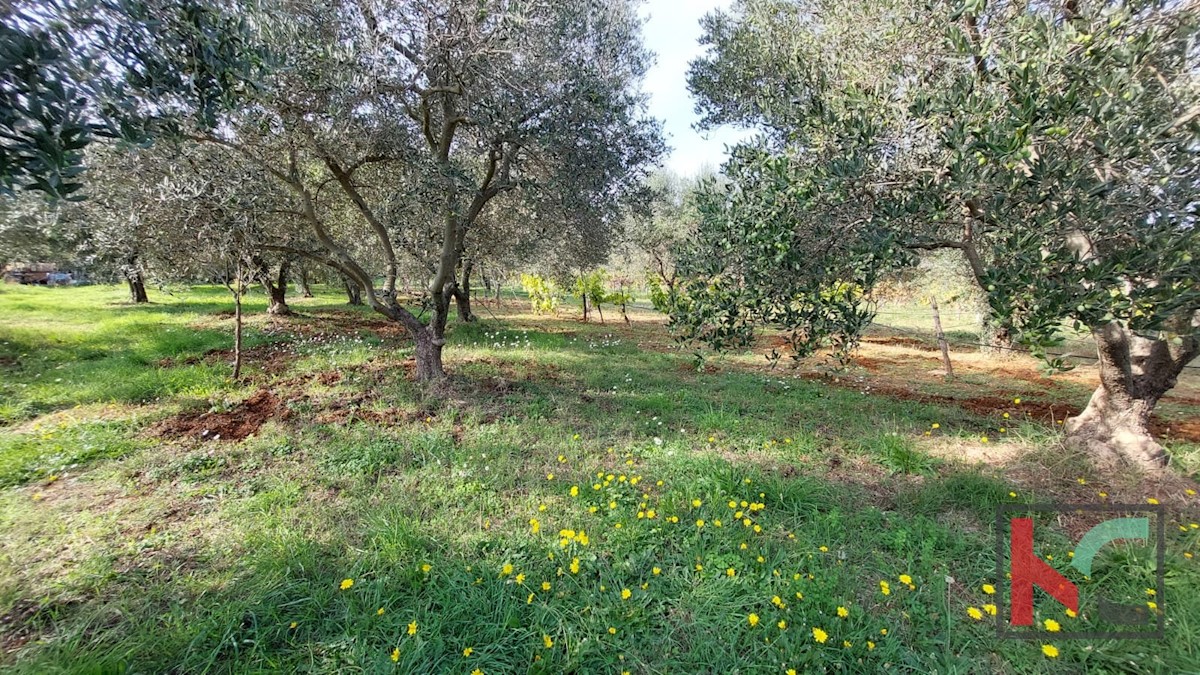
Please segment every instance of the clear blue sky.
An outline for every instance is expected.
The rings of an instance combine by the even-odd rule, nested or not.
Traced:
[[[686,76],[688,62],[703,52],[697,40],[700,36],[699,18],[713,9],[727,7],[731,0],[650,0],[640,8],[642,16],[649,18],[643,30],[648,48],[656,53],[656,64],[649,70],[643,89],[650,94],[650,114],[663,121],[670,153],[665,162],[666,167],[684,176],[695,175],[706,163],[716,170],[725,159],[724,146],[748,136],[748,132],[723,128],[702,134],[691,128],[698,118],[694,111],[694,102],[687,89]]]

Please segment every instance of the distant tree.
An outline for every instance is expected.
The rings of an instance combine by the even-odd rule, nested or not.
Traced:
[[[643,212],[631,214],[627,221],[624,237],[628,256],[636,258],[636,266],[643,270],[646,283],[652,290],[652,298],[665,297],[675,286],[674,250],[694,233],[699,216],[696,207],[696,191],[701,184],[716,179],[715,174],[710,168],[693,177],[683,177],[669,171],[658,171],[647,179],[649,205]]]

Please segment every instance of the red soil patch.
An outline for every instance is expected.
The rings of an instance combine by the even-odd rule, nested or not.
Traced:
[[[987,416],[1007,412],[1014,418],[1026,418],[1049,424],[1053,424],[1079,414],[1080,409],[1069,404],[1022,398],[1020,405],[1013,404],[1011,399],[994,396],[959,398],[943,395],[922,393],[903,388],[886,385],[872,384],[869,392],[902,400],[958,406],[980,416]],[[1154,415],[1151,420],[1151,430],[1155,435],[1200,443],[1200,420],[1164,420]]]
[[[274,394],[266,390],[261,390],[227,412],[185,413],[165,421],[156,429],[158,436],[172,438],[182,438],[187,437],[202,440],[242,440],[258,432],[263,424],[272,418],[285,419],[288,415],[287,409]]]

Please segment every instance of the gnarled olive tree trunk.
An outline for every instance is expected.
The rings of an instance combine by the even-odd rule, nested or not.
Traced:
[[[354,306],[360,306],[364,304],[362,298],[362,290],[359,285],[343,275],[342,279],[347,295],[347,304]]]
[[[287,303],[286,298],[290,260],[284,259],[280,264],[277,277],[273,278],[269,268],[265,261],[256,256],[253,261],[255,265],[259,281],[268,295],[269,301],[267,313],[271,315],[284,316],[291,315],[292,311]]]
[[[301,292],[301,297],[306,298],[310,298],[314,297],[309,280],[307,267],[302,263],[299,267],[299,273],[297,277],[298,284]]]
[[[1109,464],[1125,461],[1145,469],[1159,469],[1166,465],[1169,456],[1150,432],[1150,417],[1159,399],[1174,386],[1181,371],[1198,353],[1198,342],[1194,333],[1176,342],[1139,336],[1115,321],[1093,331],[1099,359],[1100,384],[1083,412],[1066,421],[1067,444],[1084,451],[1099,462]],[[1192,322],[1194,329],[1200,321],[1199,314]]]
[[[473,265],[470,260],[463,262],[460,279],[455,288],[453,294],[456,302],[459,320],[465,322],[473,322],[478,320],[471,310],[471,290],[470,281]]]
[[[148,298],[145,286],[145,277],[136,255],[127,258],[126,264],[123,271],[127,282],[130,293],[130,301],[136,303],[148,303]]]

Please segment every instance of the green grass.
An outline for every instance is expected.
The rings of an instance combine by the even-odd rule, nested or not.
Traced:
[[[454,380],[443,392],[430,392],[405,378],[406,341],[394,334],[347,328],[375,317],[343,306],[335,293],[295,303],[302,316],[281,322],[252,316],[250,345],[286,346],[288,358],[249,363],[249,383],[230,382],[227,364],[204,353],[229,347],[228,301],[217,288],[182,289],[151,307],[128,306],[116,288],[36,289],[0,287],[0,350],[5,416],[0,431],[0,641],[13,672],[265,672],[637,673],[934,672],[1186,672],[1200,670],[1200,573],[1196,562],[1195,495],[1169,495],[1188,510],[1169,526],[1165,641],[1056,641],[1058,658],[1043,657],[1040,642],[997,640],[991,622],[973,620],[967,610],[996,602],[981,585],[997,585],[991,524],[997,504],[1048,500],[1003,468],[985,469],[930,454],[930,443],[975,439],[993,424],[957,408],[900,401],[722,361],[716,374],[696,373],[687,354],[638,347],[662,336],[659,326],[587,325],[559,318],[527,319],[510,310],[453,331],[446,355]],[[261,387],[275,392],[286,412],[240,443],[161,439],[155,423],[182,410],[230,411]],[[1085,595],[1144,602],[1149,550],[1132,543],[1106,549]],[[1071,540],[1055,521],[1042,520],[1044,551],[1065,571]],[[1069,620],[1052,601],[1038,600],[1038,618],[1095,628],[1094,611]],[[1019,438],[1053,456],[1054,433],[1029,430]],[[1121,489],[1093,476],[1089,489]],[[923,436],[937,422],[944,439]]]

